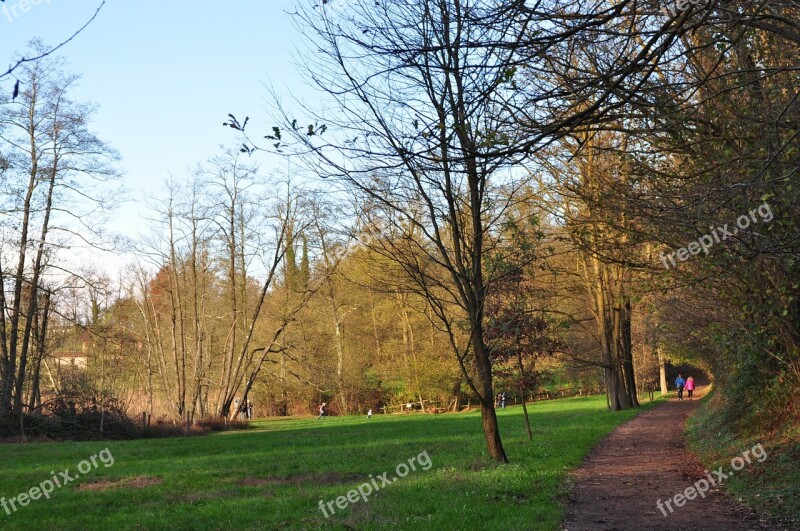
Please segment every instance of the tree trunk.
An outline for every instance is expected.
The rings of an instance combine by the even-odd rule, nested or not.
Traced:
[[[481,400],[481,409],[482,423],[488,451],[492,458],[499,462],[508,462],[500,435],[493,400],[489,396],[489,402],[487,405],[486,400]]]
[[[37,317],[37,322],[33,324],[37,335],[36,346],[36,356],[33,365],[33,369],[31,383],[31,389],[29,398],[28,409],[31,412],[41,405],[40,378],[42,362],[46,353],[46,346],[47,328],[49,320],[50,304],[50,291],[45,291],[44,300],[41,319]]]
[[[525,375],[524,366],[522,360],[522,352],[518,350],[517,355],[517,360],[520,377],[520,383],[519,387],[522,403],[522,407],[523,409],[525,426],[528,434],[529,440],[532,440],[532,433],[526,404],[525,387]]]
[[[453,391],[453,404],[450,410],[454,413],[458,411],[460,394],[461,394],[461,389],[462,381],[463,380],[459,379],[454,386]]]
[[[477,386],[480,393],[481,412],[483,429],[488,451],[492,458],[499,462],[509,462],[504,449],[500,434],[496,415],[493,392],[491,363],[488,349],[484,342],[482,324],[478,323],[474,325],[472,345],[475,356],[475,365],[477,380]]]
[[[39,282],[44,267],[43,263],[45,248],[49,230],[49,223],[52,207],[58,161],[57,156],[53,162],[53,167],[49,172],[48,186],[40,237],[34,263],[29,296],[28,307],[22,339],[22,347],[20,351],[18,372],[16,385],[15,398],[16,402],[14,410],[17,415],[22,416],[24,399],[24,387],[27,365],[27,360],[32,332],[34,318],[38,313],[39,291]],[[23,436],[22,429],[22,420],[20,420],[20,431]]]
[[[13,404],[15,378],[17,367],[17,348],[19,337],[19,321],[21,314],[22,292],[24,280],[26,261],[26,254],[28,247],[28,234],[30,222],[32,197],[36,186],[38,171],[38,159],[35,155],[38,151],[35,141],[34,130],[30,124],[30,137],[31,169],[29,173],[29,181],[23,207],[23,217],[21,225],[17,268],[14,278],[14,290],[11,305],[8,338],[9,344],[6,350],[4,343],[4,354],[6,369],[5,378],[2,384],[2,397],[0,397],[0,414],[7,414],[12,412]],[[30,105],[29,120],[32,124],[35,118],[34,114],[35,96]]]
[[[662,396],[668,394],[668,389],[666,371],[666,359],[660,346],[656,347],[658,360],[659,370],[660,390]]]
[[[336,305],[335,300],[332,300],[333,304],[334,329],[335,333],[335,345],[337,353],[337,364],[336,368],[338,396],[342,409],[342,414],[347,414],[347,402],[345,389],[343,368],[344,356],[343,337],[341,326],[341,319],[345,316],[339,317]]]
[[[632,312],[630,300],[625,296],[625,304],[622,312],[621,333],[621,349],[620,356],[622,359],[622,367],[625,380],[627,397],[631,407],[637,407],[640,405],[638,399],[636,387],[632,350],[632,344],[631,321]]]

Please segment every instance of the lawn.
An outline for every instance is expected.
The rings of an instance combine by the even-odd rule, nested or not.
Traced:
[[[510,464],[499,466],[486,457],[478,411],[443,415],[418,414],[359,417],[302,418],[255,421],[253,429],[198,437],[147,440],[20,444],[0,446],[2,461],[0,492],[11,514],[0,508],[0,529],[271,529],[282,528],[529,529],[556,529],[563,516],[567,489],[566,472],[579,464],[590,448],[614,427],[637,414],[633,411],[608,413],[603,395],[541,402],[529,407],[534,434],[533,442],[527,440],[520,406],[499,411],[499,422]],[[53,482],[52,493],[11,510],[8,500],[26,492],[38,497],[31,487],[50,489],[47,481]],[[63,470],[73,477],[80,471],[85,473],[58,489],[52,476],[64,483]],[[368,501],[356,492],[360,485]]]

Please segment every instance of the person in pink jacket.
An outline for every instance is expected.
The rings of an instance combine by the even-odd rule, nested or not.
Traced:
[[[689,376],[686,381],[685,388],[688,394],[688,398],[692,401],[693,392],[695,388],[694,380],[693,377]]]

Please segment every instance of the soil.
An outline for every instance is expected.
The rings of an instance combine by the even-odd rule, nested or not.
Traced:
[[[334,485],[354,482],[362,476],[355,474],[344,474],[336,472],[328,473],[308,473],[285,477],[275,477],[271,476],[262,478],[247,477],[240,482],[241,485],[248,486],[281,485],[301,485],[305,484],[328,485]]]
[[[158,478],[143,476],[138,476],[134,477],[129,477],[111,481],[100,481],[89,483],[85,483],[78,486],[77,490],[102,491],[120,488],[144,488],[155,485],[161,484],[162,480]]]
[[[686,420],[694,412],[706,389],[696,389],[694,401],[672,399],[640,415],[620,426],[593,449],[583,464],[573,475],[573,486],[566,520],[563,526],[564,531],[595,530],[723,530],[728,531],[770,529],[753,512],[730,499],[719,486],[711,486],[704,498],[696,497],[677,508],[672,500],[672,513],[665,505],[663,512],[657,505],[657,500],[670,500],[700,479],[706,477],[705,469],[697,456],[687,451],[682,433]]]

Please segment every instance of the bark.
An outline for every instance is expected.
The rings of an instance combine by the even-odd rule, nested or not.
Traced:
[[[668,390],[666,371],[666,358],[664,355],[662,348],[660,346],[656,347],[657,351],[658,362],[659,368],[659,374],[660,390],[662,395],[667,395],[669,391]]]
[[[453,403],[452,408],[450,408],[451,412],[456,412],[458,411],[460,395],[461,391],[462,381],[460,378],[454,385],[453,394]]]
[[[497,421],[492,384],[492,369],[488,350],[484,342],[482,325],[473,334],[473,339],[472,343],[475,356],[475,367],[478,381],[476,383],[480,391],[480,396],[482,424],[488,452],[493,459],[499,462],[508,462],[501,438]]]
[[[15,393],[15,414],[21,417],[23,412],[23,391],[27,367],[27,362],[34,319],[38,312],[39,292],[39,283],[43,267],[43,262],[52,208],[57,172],[59,166],[58,149],[58,133],[54,133],[53,139],[55,156],[52,162],[52,167],[48,173],[47,194],[44,209],[44,218],[42,222],[41,233],[33,268],[33,273],[28,296],[29,304],[25,321],[22,345],[20,353]],[[34,139],[32,137],[31,141],[33,146]],[[21,427],[22,433],[22,420]]]
[[[230,295],[230,306],[231,318],[228,335],[228,347],[225,352],[223,381],[225,386],[221,397],[230,395],[232,387],[236,385],[235,380],[238,380],[238,370],[234,373],[233,362],[236,355],[238,320],[239,311],[237,305],[237,281],[236,262],[237,252],[236,247],[235,208],[236,196],[229,191],[231,202],[227,207],[229,236],[228,241],[228,275]]]
[[[373,297],[371,307],[372,327],[374,339],[375,341],[376,355],[379,360],[383,358],[378,326],[375,303],[374,299]]]
[[[494,403],[487,404],[482,399],[481,407],[482,424],[488,451],[492,458],[499,462],[509,462],[505,453],[497,422],[496,411],[494,407]]]
[[[0,266],[0,417],[5,413],[5,385],[7,374],[13,369],[9,366],[7,328],[6,321],[6,313],[7,303],[5,293],[5,280],[2,266]]]
[[[632,314],[631,303],[626,297],[625,304],[622,312],[622,342],[620,355],[622,359],[622,368],[626,386],[625,390],[630,403],[631,407],[638,407],[639,405],[635,379],[635,375],[632,348],[631,322]]]
[[[46,342],[50,308],[50,291],[46,291],[44,297],[42,312],[41,318],[37,318],[37,322],[34,327],[37,335],[36,342],[36,357],[33,366],[33,371],[31,379],[31,387],[28,405],[29,412],[34,411],[41,403],[40,381],[41,365],[46,354]]]
[[[170,262],[171,266],[169,272],[170,285],[169,289],[171,306],[170,310],[172,349],[172,358],[175,374],[177,395],[175,401],[178,416],[184,421],[186,409],[185,348],[185,341],[183,329],[182,287],[180,281],[180,273],[175,246],[174,213],[170,209],[169,216],[170,250]]]
[[[418,370],[418,366],[414,333],[409,314],[406,298],[404,294],[398,292],[397,296],[400,309],[404,350],[403,349],[404,360],[408,373],[408,377],[412,379],[416,394],[421,406],[422,413],[426,412],[424,401],[422,396],[421,387]],[[409,362],[406,352],[411,353],[411,361]]]
[[[16,272],[14,278],[14,288],[10,312],[9,337],[5,378],[3,384],[3,392],[0,401],[0,414],[7,414],[12,412],[13,402],[13,393],[17,368],[17,351],[19,336],[19,321],[21,312],[22,294],[28,245],[31,208],[31,204],[36,184],[37,175],[39,171],[37,153],[35,122],[36,92],[36,86],[34,85],[29,108],[27,130],[29,137],[29,147],[31,155],[31,165],[27,189],[22,209],[23,217],[21,224],[19,247]]]
[[[525,380],[526,382],[524,366],[522,359],[522,354],[521,350],[517,350],[517,361],[520,378],[520,384],[519,388],[524,416],[525,425],[529,440],[532,440],[532,433],[526,402]]]
[[[348,410],[344,377],[344,351],[342,325],[342,321],[344,315],[339,316],[339,310],[333,294],[333,289],[331,286],[331,301],[333,322],[335,346],[337,358],[336,369],[337,395],[342,408],[342,413],[346,414]]]

